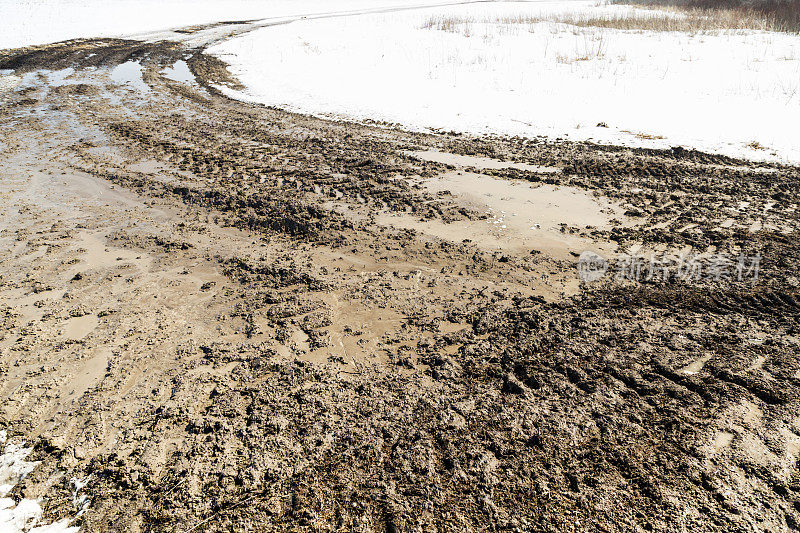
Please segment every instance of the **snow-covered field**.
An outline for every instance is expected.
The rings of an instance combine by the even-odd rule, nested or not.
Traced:
[[[261,29],[218,45],[210,51],[233,65],[232,70],[248,88],[242,93],[227,90],[230,96],[305,113],[384,121],[422,130],[430,128],[478,133],[532,136],[538,135],[630,145],[664,147],[679,145],[749,158],[800,161],[800,40],[796,35],[749,31],[699,33],[628,31],[545,22],[533,24],[506,24],[495,19],[517,15],[616,14],[632,11],[629,7],[606,5],[597,1],[485,3],[389,13],[307,20]],[[448,31],[425,25],[436,17],[473,20]]]
[[[0,0],[0,49],[48,43],[75,38],[94,37],[111,37],[163,30],[183,26],[216,22],[298,16],[331,11],[372,8],[378,6],[402,4],[404,0]]]

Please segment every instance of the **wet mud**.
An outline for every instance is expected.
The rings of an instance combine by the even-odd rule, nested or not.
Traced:
[[[382,125],[330,121],[227,100],[218,87],[237,84],[220,60],[203,54],[203,32],[227,32],[225,25],[184,29],[176,41],[83,40],[0,53],[0,414],[0,429],[28,442],[39,465],[12,490],[10,498],[41,498],[47,520],[70,518],[85,531],[786,531],[800,528],[800,376],[797,214],[800,171],[797,167],[744,161],[678,148],[664,151],[531,139],[412,133]],[[586,249],[611,257],[668,252],[762,257],[756,278],[580,280],[577,257]],[[86,509],[78,518],[71,478],[88,479]]]

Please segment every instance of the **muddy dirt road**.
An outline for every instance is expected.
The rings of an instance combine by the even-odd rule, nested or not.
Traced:
[[[40,498],[47,521],[69,518],[86,531],[789,531],[800,525],[800,435],[798,333],[798,169],[736,160],[679,149],[664,152],[549,141],[408,133],[385,126],[335,122],[229,101],[213,87],[235,83],[221,62],[202,53],[204,46],[242,25],[180,29],[174,41],[89,40],[0,53],[0,425],[12,439],[28,442],[39,465],[12,490],[11,499]],[[611,257],[633,251],[687,251],[761,258],[757,279],[740,281],[728,276],[579,282],[577,256],[586,249]],[[86,480],[80,513],[73,478]]]

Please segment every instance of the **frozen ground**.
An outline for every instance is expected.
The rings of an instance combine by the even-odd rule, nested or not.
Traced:
[[[677,145],[756,159],[800,161],[800,42],[795,35],[748,31],[697,34],[614,30],[545,22],[533,24],[502,24],[493,18],[523,14],[618,13],[632,9],[589,1],[486,3],[390,13],[308,20],[258,30],[215,46],[212,53],[233,64],[233,71],[248,88],[244,93],[225,90],[234,97],[311,114],[387,121],[415,129],[435,128],[477,133],[561,137],[627,145],[665,147]],[[423,27],[432,17],[473,19],[451,31]]]

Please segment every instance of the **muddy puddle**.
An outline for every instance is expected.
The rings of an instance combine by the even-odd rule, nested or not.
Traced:
[[[578,188],[546,185],[532,186],[527,182],[503,179],[467,172],[450,172],[435,178],[422,180],[421,184],[432,194],[450,192],[458,204],[485,214],[484,220],[447,223],[437,220],[421,220],[409,214],[383,213],[376,218],[378,223],[417,231],[450,241],[461,242],[467,237],[480,248],[516,252],[540,251],[557,258],[566,259],[574,253],[590,250],[600,253],[612,253],[616,250],[612,244],[596,241],[584,235],[594,229],[609,230],[612,220],[622,218],[622,209],[608,200],[591,194]]]
[[[57,87],[66,84],[68,80],[75,72],[75,68],[67,68],[59,70],[55,71],[52,71],[47,74],[48,85]]]
[[[196,85],[196,78],[189,68],[185,60],[180,60],[161,71],[161,74],[168,79],[174,81],[191,85]]]
[[[112,82],[118,85],[122,85],[136,89],[142,92],[149,92],[149,87],[144,81],[142,75],[143,67],[138,61],[127,61],[118,65],[111,70],[109,76]]]
[[[20,75],[15,75],[13,70],[4,70],[0,71],[0,91],[5,91],[22,89],[39,85],[47,85],[51,87],[60,87],[69,83],[70,79],[75,73],[75,68],[64,68],[66,69],[54,70],[40,69]]]
[[[508,162],[490,158],[482,157],[459,155],[433,150],[425,151],[412,151],[407,154],[422,160],[450,165],[457,167],[472,167],[480,170],[505,169],[513,169],[543,173],[555,173],[560,172],[560,169],[553,167],[546,167],[514,162]]]
[[[713,357],[713,354],[706,354],[687,365],[678,371],[687,375],[693,375],[697,374],[701,372],[706,363]]]

